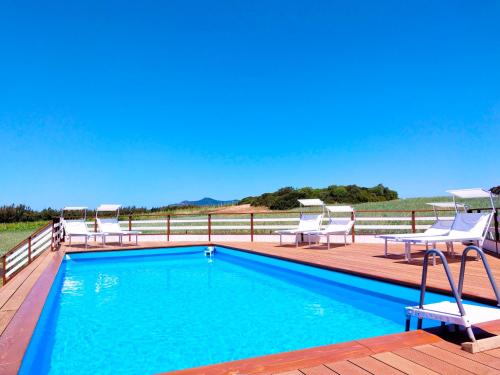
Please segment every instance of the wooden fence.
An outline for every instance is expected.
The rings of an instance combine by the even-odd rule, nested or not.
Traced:
[[[2,274],[3,284],[6,284],[11,278],[25,267],[30,264],[45,251],[49,249],[57,249],[62,239],[62,226],[59,220],[54,220],[33,233],[27,238],[22,241],[2,256]]]
[[[166,240],[170,241],[172,236],[196,234],[205,235],[208,241],[212,241],[212,236],[232,234],[247,235],[250,241],[254,242],[255,236],[272,234],[275,230],[295,228],[299,220],[299,212],[279,211],[277,212],[255,213],[240,212],[236,213],[181,214],[153,215],[131,215],[120,221],[122,228],[130,230],[139,230],[144,235],[159,235],[166,236]],[[430,226],[435,219],[433,210],[360,210],[350,216],[356,220],[351,234],[353,243],[356,239],[356,235],[372,235],[393,232],[416,232],[424,230]],[[49,249],[56,250],[64,239],[63,228],[58,218],[32,234],[2,256],[1,260],[3,268],[3,284],[7,283],[13,276],[36,259],[40,254]],[[498,208],[495,213],[489,237],[493,241],[500,242]],[[443,210],[439,219],[453,219],[454,211]],[[97,230],[97,225],[94,219],[88,222],[89,230],[93,231]],[[487,209],[474,209],[478,212]],[[323,225],[328,221],[325,217]]]

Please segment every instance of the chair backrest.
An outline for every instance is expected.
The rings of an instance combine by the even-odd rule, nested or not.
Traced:
[[[452,227],[449,234],[466,237],[476,238],[480,238],[483,240],[486,235],[488,227],[490,224],[493,213],[457,213]]]
[[[354,224],[354,221],[349,218],[330,218],[329,222],[325,229],[325,231],[330,232],[336,232],[348,234],[351,230]]]
[[[97,221],[99,231],[101,232],[118,233],[122,231],[122,229],[117,218],[98,218]]]
[[[311,231],[318,230],[320,227],[321,223],[323,219],[323,214],[302,214],[299,221],[298,230],[303,231]]]
[[[87,234],[89,233],[87,225],[85,221],[86,220],[69,220],[63,219],[62,223],[66,234]]]
[[[454,220],[443,220],[439,219],[434,223],[429,228],[425,230],[424,234],[429,236],[442,235],[448,234],[454,222]]]

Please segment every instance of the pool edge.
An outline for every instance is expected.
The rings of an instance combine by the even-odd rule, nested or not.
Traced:
[[[147,246],[116,247],[103,249],[76,250],[72,251],[61,250],[47,254],[51,258],[36,280],[3,332],[0,336],[0,372],[4,375],[17,374],[48,295],[65,254],[70,253],[105,252],[131,250],[214,245],[240,251],[333,271],[386,282],[393,284],[416,288],[419,284],[384,277],[380,277],[350,270],[265,253],[246,248],[217,242],[207,242],[158,244]],[[399,348],[425,344],[419,341],[412,342],[411,337],[417,332],[435,340],[441,340],[438,336],[424,330],[387,335],[378,336],[366,339],[299,350],[216,364],[196,368],[167,372],[171,374],[187,375],[192,374],[219,374],[223,368],[237,364],[252,367],[256,366],[252,373],[263,373],[276,370],[267,367],[283,358],[295,358],[294,363],[302,358],[300,362],[305,361],[304,356],[310,356],[317,351],[327,351],[330,363],[335,360],[332,354],[339,351],[341,347],[357,344],[366,347],[366,343],[389,340]],[[464,293],[464,297],[483,303],[494,304],[494,300]],[[445,294],[450,294],[444,289],[428,286],[427,290]],[[318,359],[316,355],[306,360],[318,364]],[[239,369],[227,370],[231,373],[239,373]],[[409,342],[405,346],[401,346],[408,338]],[[264,363],[269,364],[263,368]]]

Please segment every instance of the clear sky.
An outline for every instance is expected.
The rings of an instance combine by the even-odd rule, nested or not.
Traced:
[[[500,1],[297,1],[293,0],[231,1],[30,1],[2,0],[0,6],[0,204],[25,203],[35,208],[73,204],[96,205],[103,202],[154,206],[207,196],[219,199],[241,198],[286,186],[324,187],[331,184],[386,185],[398,191],[402,197],[438,195],[451,188],[500,185]]]

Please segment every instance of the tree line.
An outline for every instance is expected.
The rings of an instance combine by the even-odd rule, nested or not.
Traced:
[[[353,185],[331,185],[325,188],[317,188],[305,187],[301,188],[285,187],[271,193],[267,193],[257,196],[246,197],[239,202],[241,204],[249,204],[253,206],[265,206],[274,210],[285,210],[297,207],[299,206],[298,199],[318,198],[327,203],[347,203],[351,204],[369,202],[375,202],[393,200],[398,198],[398,193],[380,184],[370,188]]]
[[[38,211],[26,205],[23,204],[13,205],[6,205],[0,206],[0,223],[28,222],[37,221],[48,221],[60,217],[61,211],[49,207]],[[142,214],[149,213],[165,212],[174,211],[178,209],[184,209],[192,207],[190,206],[175,207],[173,206],[164,206],[148,208],[144,207],[128,206],[120,208],[120,215]],[[95,216],[95,210],[87,210],[87,217],[91,217]],[[68,213],[64,216],[72,217],[81,216],[81,213]]]

